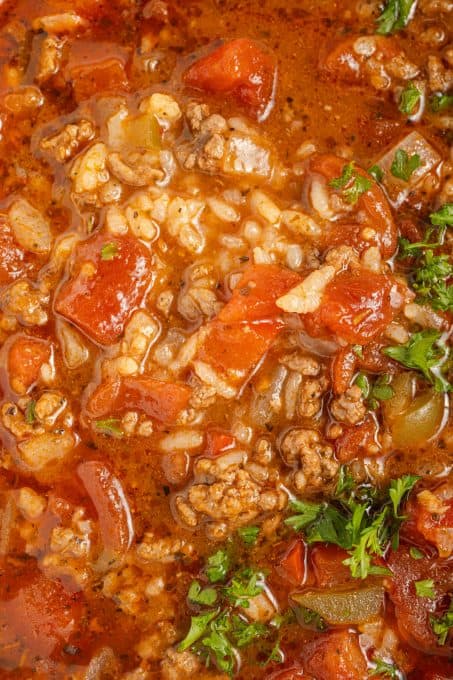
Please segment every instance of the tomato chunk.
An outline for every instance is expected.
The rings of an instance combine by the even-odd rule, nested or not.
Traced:
[[[77,472],[95,508],[98,518],[101,537],[104,549],[108,554],[112,553],[122,555],[127,552],[132,543],[134,536],[134,530],[132,517],[128,501],[120,481],[102,461],[93,460],[82,462],[77,468]]]
[[[45,363],[49,361],[51,352],[50,345],[46,341],[23,335],[19,335],[13,342],[10,347],[8,355],[8,372],[10,385],[15,392],[22,394],[26,392],[39,378],[41,366]]]
[[[330,245],[336,245],[345,244],[353,246],[360,251],[372,245],[377,245],[385,258],[391,257],[397,248],[397,231],[389,204],[383,191],[370,175],[358,166],[354,166],[354,171],[359,175],[369,180],[371,184],[370,188],[359,196],[353,212],[349,214],[347,218],[338,220],[332,223],[330,230],[327,234],[327,240]],[[341,176],[346,160],[331,154],[317,154],[312,157],[309,167],[311,172],[322,176],[328,182]],[[363,239],[363,231],[366,226],[376,234],[368,239]]]
[[[337,545],[316,545],[311,551],[311,560],[317,584],[321,588],[328,588],[349,583],[353,581],[349,567],[342,563],[348,558],[348,553]]]
[[[80,244],[77,249],[71,278],[63,284],[57,294],[54,305],[56,311],[80,328],[90,339],[102,345],[110,345],[116,343],[123,332],[126,323],[143,298],[152,278],[150,254],[143,244],[130,237],[109,237],[102,234],[98,234]]]
[[[83,612],[81,594],[68,592],[59,581],[51,580],[34,568],[28,567],[24,573],[15,568],[14,573],[10,567],[0,568],[0,628],[2,632],[2,650],[10,645],[14,648],[17,638],[27,647],[30,653],[38,655],[42,658],[48,658],[66,643],[77,628]],[[10,590],[10,583],[15,583],[16,589]]]
[[[272,106],[276,79],[276,60],[256,42],[245,38],[239,38],[226,43],[209,54],[195,62],[184,74],[184,80],[185,84],[196,89],[215,94],[232,94],[237,101],[252,116],[260,120],[264,120],[270,112]]]
[[[368,342],[381,333],[391,321],[394,313],[391,305],[392,281],[387,276],[370,272],[355,272],[347,271],[340,274],[326,287],[321,305],[316,312],[304,316],[308,332],[317,335],[323,326],[352,344]]]
[[[197,359],[207,363],[219,372],[224,373],[227,380],[234,384],[242,383],[245,377],[253,370],[270,347],[282,326],[277,322],[229,325],[215,320],[209,325],[208,334],[197,354]]]
[[[128,90],[128,81],[125,69],[128,53],[118,45],[110,43],[106,43],[78,40],[71,45],[68,63],[66,70],[66,78],[72,85],[76,101],[80,102],[96,94],[110,92],[117,94],[120,91]]]
[[[361,457],[370,456],[370,448],[375,442],[377,426],[375,422],[371,417],[367,417],[364,422],[358,425],[345,428],[343,433],[335,442],[335,449],[338,460],[343,463]]]
[[[320,62],[320,71],[322,75],[328,79],[350,84],[361,84],[366,80],[367,74],[365,66],[368,56],[360,53],[355,48],[360,39],[355,36],[344,40],[337,45],[322,58]],[[386,62],[390,61],[403,52],[393,38],[374,35],[372,39],[374,47],[373,54],[374,57],[379,56],[379,60]]]
[[[322,635],[312,643],[307,644],[304,651],[306,662],[305,668],[318,680],[363,680],[367,675],[367,664],[360,647],[357,634],[350,631],[336,631]]]
[[[155,380],[145,376],[131,377],[109,380],[100,384],[90,397],[87,406],[87,411],[91,418],[100,418],[107,415],[117,415],[127,410],[137,410],[162,423],[172,423],[176,418],[182,409],[186,407],[191,391],[187,386]]]
[[[215,456],[235,446],[235,440],[234,436],[226,432],[216,429],[209,429],[206,433],[206,454],[209,456]]]
[[[355,372],[357,361],[357,356],[351,347],[347,346],[342,348],[336,353],[332,362],[332,367],[333,389],[336,394],[343,394],[349,386]]]
[[[441,557],[448,558],[453,552],[453,490],[446,484],[433,491],[426,490],[419,493],[417,499],[414,509],[415,521],[417,530],[425,539],[436,547]]]
[[[240,321],[261,321],[278,317],[282,313],[275,304],[277,299],[301,281],[301,277],[293,271],[279,267],[275,265],[259,264],[248,268],[234,290],[232,297],[218,315],[218,319],[225,323],[234,323]]]
[[[306,574],[306,547],[304,543],[301,539],[298,539],[291,544],[282,558],[278,566],[278,570],[281,575],[295,585],[299,585],[304,582]]]

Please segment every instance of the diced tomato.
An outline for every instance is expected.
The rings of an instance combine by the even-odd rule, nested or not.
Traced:
[[[349,556],[345,550],[337,546],[328,544],[321,544],[313,547],[310,554],[317,585],[319,588],[328,588],[349,583],[353,580],[349,567],[343,563]]]
[[[128,56],[128,52],[117,44],[78,40],[71,44],[65,79],[72,84],[75,100],[80,102],[96,94],[111,92],[113,94],[126,91],[128,87],[128,81],[125,68]]]
[[[300,585],[304,582],[306,574],[306,548],[305,543],[300,539],[296,539],[289,547],[279,563],[277,570],[285,579],[290,581],[293,585]]]
[[[253,370],[270,347],[282,326],[277,322],[270,322],[230,325],[214,320],[209,326],[208,333],[202,345],[198,351],[196,358],[208,364],[218,371],[227,375],[224,376],[232,383],[237,384],[242,383],[246,375]]]
[[[397,231],[388,201],[379,185],[362,168],[355,166],[355,172],[371,182],[371,187],[360,195],[356,204],[356,209],[345,221],[339,220],[332,223],[331,231],[327,235],[328,243],[337,245],[344,244],[353,246],[360,251],[372,245],[378,246],[384,258],[390,258],[397,248]],[[329,154],[316,154],[311,158],[309,169],[314,173],[321,175],[329,182],[334,179],[341,176],[345,163],[345,159]],[[364,227],[369,227],[375,234],[374,238],[364,239],[362,235]]]
[[[332,362],[332,379],[334,392],[337,394],[343,394],[348,388],[355,372],[357,360],[357,356],[349,345],[337,351]]]
[[[41,366],[50,360],[51,349],[49,343],[43,340],[29,336],[20,335],[15,338],[10,346],[8,354],[8,372],[10,384],[13,390],[21,394],[26,392],[39,378]]]
[[[417,665],[417,669],[408,675],[408,680],[451,680],[453,677],[453,660],[443,660],[432,658],[427,659],[429,660],[420,659]]]
[[[89,399],[86,409],[91,418],[101,418],[107,415],[117,415],[127,410],[137,410],[162,423],[172,424],[182,409],[186,407],[192,391],[187,386],[155,380],[145,376],[135,377],[131,376],[103,382],[98,386]]]
[[[317,680],[364,680],[367,676],[367,664],[359,643],[358,635],[351,631],[343,630],[326,633],[304,647],[305,669],[314,675]]]
[[[303,317],[309,333],[318,334],[320,328],[324,327],[352,344],[368,342],[381,333],[388,325],[392,319],[394,313],[391,303],[391,296],[393,284],[390,278],[384,275],[368,272],[345,271],[337,276],[326,287],[320,307],[314,312]]]
[[[216,429],[208,429],[206,433],[206,454],[209,456],[215,456],[235,446],[235,437],[229,433]]]
[[[0,217],[0,285],[8,284],[22,275],[27,271],[27,264],[25,260],[25,253],[16,243],[9,227],[6,221]]]
[[[364,82],[367,74],[364,68],[367,56],[359,53],[353,48],[359,39],[356,35],[344,40],[334,47],[320,62],[320,73],[329,79],[350,84],[359,84]],[[372,55],[375,57],[379,56],[379,60],[386,62],[392,60],[402,52],[394,38],[374,35],[371,39],[373,40],[375,48]]]
[[[410,555],[407,546],[402,546],[395,552],[391,552],[388,561],[388,565],[393,574],[389,590],[389,594],[395,608],[395,615],[401,637],[416,648],[426,653],[435,653],[439,655],[448,655],[448,649],[437,646],[437,640],[430,623],[430,617],[434,615],[446,592],[450,578],[448,565],[443,566],[429,558],[413,559]],[[415,582],[432,578],[435,584],[435,598],[417,596]]]
[[[437,490],[429,492],[423,492],[417,496],[417,500],[414,506],[415,523],[418,531],[425,539],[436,547],[441,557],[445,558],[449,557],[453,552],[453,497],[451,497],[451,491],[446,488],[447,485],[444,485]],[[428,493],[432,495],[433,502],[431,505],[426,495]]]
[[[276,80],[276,62],[273,56],[267,52],[255,41],[245,38],[239,38],[226,43],[209,54],[195,62],[184,74],[184,81],[186,85],[196,89],[215,94],[232,94],[238,102],[252,116],[262,121],[269,113],[272,105]]]
[[[120,481],[102,461],[91,460],[80,463],[77,468],[77,473],[82,481],[97,514],[100,530],[100,534],[104,549],[109,554],[124,555],[131,545],[134,537],[134,529],[132,517],[128,501]]]
[[[375,422],[371,417],[367,417],[361,424],[345,428],[342,435],[335,441],[335,451],[338,459],[342,464],[361,457],[365,457],[370,455],[369,447],[375,443],[377,426]]]
[[[78,627],[83,611],[82,601],[80,593],[69,593],[59,581],[51,580],[31,566],[23,568],[0,567],[0,621],[2,652],[10,646],[14,649],[18,639],[27,647],[30,653],[38,655],[42,658],[49,658],[69,640]]]
[[[136,307],[140,304],[152,279],[150,251],[138,240],[128,237],[109,237],[103,234],[98,234],[77,246],[75,261],[71,277],[61,287],[57,293],[54,306],[56,311],[79,327],[90,339],[102,345],[110,345],[118,341],[128,320]],[[108,258],[101,256],[107,247]]]
[[[258,264],[248,268],[234,290],[232,297],[218,315],[218,319],[225,323],[233,323],[241,321],[261,321],[277,317],[282,313],[276,305],[276,300],[287,292],[301,281],[301,277],[293,271],[274,265]]]

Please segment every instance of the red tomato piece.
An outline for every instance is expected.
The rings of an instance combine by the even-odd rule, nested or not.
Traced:
[[[210,456],[215,456],[235,446],[235,439],[232,434],[215,429],[209,429],[206,433],[206,454]]]
[[[304,582],[306,574],[306,547],[304,543],[301,539],[294,540],[282,558],[277,569],[281,575],[295,585],[299,585]]]
[[[342,563],[350,556],[345,550],[335,545],[323,544],[312,547],[310,556],[317,584],[321,588],[328,588],[349,583],[354,580],[351,574],[349,567]]]
[[[342,348],[336,353],[332,362],[332,380],[334,392],[337,394],[343,394],[348,388],[355,373],[357,361],[357,356],[354,352],[351,347],[347,346]]]
[[[78,103],[96,94],[110,92],[115,94],[128,89],[128,81],[125,68],[128,56],[128,52],[118,45],[111,43],[77,40],[71,44],[68,63],[65,71],[66,80],[72,84],[75,99]]]
[[[110,554],[124,555],[131,545],[134,537],[134,530],[133,521],[128,501],[120,481],[102,461],[93,460],[80,463],[77,469],[77,473],[84,485],[97,513],[102,543],[105,551]]]
[[[28,567],[25,574],[14,568],[14,573],[8,574],[9,568],[0,567],[0,627],[2,631],[2,647],[15,647],[17,638],[26,646],[31,654],[44,658],[49,658],[68,641],[77,628],[83,612],[81,594],[68,592],[59,581],[51,580],[35,569]],[[10,590],[10,583],[15,583],[16,589]]]
[[[371,417],[367,417],[364,422],[358,425],[349,427],[344,429],[343,433],[339,438],[335,440],[335,450],[338,460],[342,463],[351,461],[351,460],[370,455],[369,447],[375,443],[377,426],[375,422]]]
[[[301,277],[293,271],[274,265],[258,264],[248,268],[234,290],[232,297],[218,315],[218,319],[225,323],[233,323],[243,321],[261,321],[278,317],[282,313],[275,303],[278,298],[287,292],[301,281]]]
[[[354,46],[358,39],[356,35],[344,40],[334,47],[320,62],[320,71],[322,75],[328,79],[350,84],[358,84],[363,83],[366,79],[367,73],[364,67],[368,56],[357,53]],[[394,38],[374,35],[372,38],[374,42],[375,48],[373,55],[375,59],[378,54],[381,61],[390,61],[402,52]]]
[[[306,670],[313,674],[316,680],[362,680],[367,677],[367,664],[359,643],[358,635],[351,631],[343,630],[330,632],[319,637],[313,642],[306,645],[304,649],[305,666]]]
[[[81,243],[77,248],[71,277],[60,287],[54,303],[55,311],[74,323],[92,340],[102,345],[111,345],[118,341],[124,330],[125,325],[135,309],[141,302],[152,279],[150,251],[138,240],[128,237],[109,237],[103,234],[98,234]],[[109,247],[115,254],[107,259],[102,257],[103,249]]]
[[[453,499],[451,496],[451,489],[448,489],[447,485],[445,485],[434,491],[421,493],[417,498],[414,509],[415,521],[417,530],[425,539],[436,547],[441,557],[448,558],[453,552]],[[426,498],[427,493],[431,494],[432,502],[430,502],[430,497]]]
[[[9,381],[12,389],[21,394],[27,391],[39,378],[41,366],[45,363],[49,361],[51,352],[49,343],[43,340],[24,335],[20,335],[15,338],[10,346],[8,354],[8,369]]]
[[[427,660],[420,659],[417,665],[417,669],[408,675],[408,680],[451,680],[453,677],[453,661],[445,660],[437,660],[433,658]]]
[[[372,245],[378,245],[384,258],[390,258],[397,248],[397,231],[389,204],[383,191],[371,176],[358,166],[354,166],[355,172],[371,182],[371,187],[360,195],[355,206],[356,210],[344,221],[339,220],[333,223],[327,238],[330,244],[340,245],[345,244],[353,246],[360,251]],[[345,159],[329,154],[316,154],[311,159],[309,169],[314,173],[322,175],[329,182],[334,179],[341,176],[345,163]],[[373,239],[365,240],[362,235],[364,227],[368,227],[374,231],[376,235]]]
[[[4,219],[0,218],[0,285],[4,285],[9,283],[23,275],[27,270],[28,266],[25,260],[25,252],[16,244],[8,224]]]
[[[128,410],[137,410],[162,423],[172,423],[176,418],[182,409],[186,407],[192,391],[187,386],[159,381],[144,376],[132,377],[133,376],[102,382],[93,393],[88,401],[87,410],[91,418],[100,418],[107,415],[116,415]]]
[[[325,290],[322,302],[317,311],[303,316],[308,331],[317,334],[323,326],[352,344],[369,342],[383,331],[391,321],[394,313],[391,303],[391,296],[393,284],[389,277],[371,272],[356,272],[346,271],[336,276],[332,282],[328,284]]]
[[[243,106],[248,113],[259,120],[264,120],[270,112],[273,102],[277,71],[275,58],[263,49],[257,42],[246,38],[239,38],[226,43],[190,66],[183,76],[185,84],[196,89],[215,94],[232,94],[239,104]]]
[[[220,372],[225,373],[227,378],[234,384],[242,383],[244,378],[253,370],[270,347],[282,326],[276,322],[229,325],[215,320],[209,326],[209,332],[197,354],[197,359],[207,363]]]

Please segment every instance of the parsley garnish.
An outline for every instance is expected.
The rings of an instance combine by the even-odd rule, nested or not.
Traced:
[[[416,169],[420,167],[421,161],[419,154],[414,154],[410,157],[404,149],[398,149],[396,152],[390,169],[393,176],[408,182],[411,176]]]
[[[211,587],[202,588],[197,580],[191,582],[188,593],[188,598],[191,602],[202,605],[212,606],[216,601],[217,597],[217,593],[215,589]]]
[[[418,560],[424,558],[424,554],[419,549],[414,546],[411,546],[409,550],[410,555],[413,559]]]
[[[378,402],[390,399],[395,394],[390,384],[390,376],[387,374],[381,374],[372,384],[366,375],[362,373],[359,373],[354,381],[360,388],[364,397],[367,401],[367,405],[369,409],[374,410],[378,407]]]
[[[377,20],[378,25],[377,32],[382,35],[386,35],[402,29],[408,24],[412,8],[416,0],[388,0],[383,11]]]
[[[453,203],[445,203],[439,210],[435,212],[430,214],[430,220],[433,225],[446,227],[447,226],[453,226]]]
[[[218,613],[218,610],[213,610],[206,613],[191,617],[191,621],[190,628],[185,638],[180,643],[178,647],[179,651],[183,651],[189,648],[203,636],[207,629],[210,623]]]
[[[441,112],[453,107],[453,95],[440,94],[436,94],[431,97],[429,102],[431,110],[436,113]]]
[[[109,419],[95,421],[96,430],[106,435],[120,437],[124,436],[124,432],[121,428],[121,420],[114,418],[107,418]]]
[[[233,615],[232,620],[233,625],[232,634],[236,644],[239,648],[247,646],[253,643],[257,638],[266,636],[269,632],[268,628],[264,624],[257,622],[250,622],[237,615]]]
[[[453,598],[450,602],[449,608],[442,616],[438,617],[431,616],[430,621],[432,629],[438,639],[438,645],[445,645],[451,629],[453,628]]]
[[[354,205],[362,194],[370,189],[372,185],[371,181],[357,172],[354,168],[354,162],[352,161],[343,167],[342,174],[338,177],[333,179],[329,182],[329,186],[338,190],[342,190],[342,198],[347,202]]]
[[[231,601],[234,606],[248,607],[250,599],[260,594],[263,590],[263,581],[264,577],[262,572],[254,570],[250,568],[246,568],[236,573],[231,580],[230,584],[224,590],[226,597]]]
[[[35,422],[36,418],[36,411],[35,413],[36,401],[34,400],[30,400],[26,405],[24,414],[26,423],[31,424]]]
[[[310,629],[318,631],[326,630],[327,626],[324,620],[319,613],[312,610],[306,607],[298,605],[296,611],[296,615],[301,625],[305,626]]]
[[[368,174],[370,174],[377,182],[381,182],[384,177],[384,171],[376,164],[375,164],[368,169]]]
[[[118,247],[117,243],[113,242],[109,242],[104,244],[101,249],[101,259],[104,261],[109,261],[115,258],[118,254]]]
[[[404,89],[401,94],[399,106],[400,113],[401,112],[408,115],[412,115],[419,101],[421,96],[421,93],[417,87],[413,83],[409,83]]]
[[[398,668],[395,664],[386,662],[378,657],[374,657],[372,660],[375,665],[372,670],[371,668],[368,672],[370,676],[382,675],[392,679],[393,680],[397,680],[402,676]]]
[[[221,582],[225,580],[230,566],[230,559],[228,553],[221,549],[209,557],[207,562],[206,573],[210,582],[213,583]]]
[[[427,580],[422,580],[414,582],[415,589],[417,596],[425,598],[434,599],[436,596],[435,590],[434,583],[433,579],[425,579]]]
[[[419,370],[430,383],[434,385],[435,389],[439,392],[447,392],[451,390],[451,385],[441,374],[441,367],[448,355],[448,351],[441,339],[441,333],[433,329],[426,329],[412,335],[406,344],[397,346],[387,347],[382,350],[386,355],[408,368]]]
[[[246,545],[254,545],[258,537],[260,529],[256,526],[246,526],[238,529],[237,533]]]
[[[350,493],[354,487],[355,483],[354,478],[346,465],[341,465],[339,470],[339,474],[337,483],[335,491],[335,497],[339,498],[344,495]]]
[[[382,494],[367,485],[362,485],[353,490],[350,481],[345,482],[346,473],[343,472],[338,484],[336,496],[331,502],[316,503],[297,500],[291,502],[290,507],[296,514],[286,519],[284,523],[297,531],[303,531],[307,543],[324,542],[335,544],[349,551],[349,558],[344,561],[350,568],[351,573],[354,577],[363,579],[370,575],[387,575],[389,570],[374,563],[375,557],[382,557],[390,544],[396,548],[398,541],[399,527],[403,519],[400,513],[400,509],[419,478],[409,474],[392,481],[386,492]]]

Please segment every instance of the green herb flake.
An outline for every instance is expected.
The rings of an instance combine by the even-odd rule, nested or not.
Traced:
[[[405,519],[399,515],[401,505],[413,489],[415,485],[420,478],[419,476],[408,474],[396,479],[391,480],[388,493],[393,505],[394,518]]]
[[[450,257],[446,254],[435,255],[432,249],[426,249],[421,255],[413,270],[412,279],[412,286],[417,295],[416,301],[421,304],[429,304],[433,309],[443,311],[453,311],[453,285],[447,283],[453,276],[453,265]]]
[[[409,550],[410,555],[413,559],[418,560],[424,558],[424,553],[414,546],[411,546]]]
[[[95,427],[97,431],[103,434],[114,437],[120,437],[124,436],[124,432],[121,427],[121,420],[114,418],[107,418],[109,419],[95,421]]]
[[[430,98],[429,103],[430,108],[432,112],[437,113],[445,111],[453,107],[453,95],[441,94],[435,94]]]
[[[421,92],[413,83],[409,83],[404,89],[401,94],[399,106],[399,110],[404,114],[409,115],[413,114],[421,97]]]
[[[437,637],[438,644],[442,646],[446,644],[450,632],[453,628],[453,599],[451,599],[449,609],[442,615],[440,617],[430,616],[430,621],[431,627],[433,631]]]
[[[451,385],[442,375],[440,371],[444,361],[448,355],[448,351],[441,339],[441,333],[433,329],[426,329],[412,335],[406,344],[397,346],[387,347],[382,350],[386,355],[408,368],[419,370],[428,381],[435,386],[435,389],[440,392],[447,392],[451,390]]]
[[[32,424],[35,422],[36,418],[36,411],[35,413],[36,401],[34,400],[30,400],[27,404],[26,406],[24,416],[25,414],[25,420],[27,424]]]
[[[237,533],[242,540],[246,545],[254,545],[256,542],[260,531],[259,527],[255,526],[246,526],[238,529]]]
[[[340,176],[331,180],[328,185],[333,188],[342,191],[342,196],[345,201],[351,204],[355,204],[363,193],[369,190],[373,183],[367,178],[363,176],[354,169],[354,162],[351,161],[343,167],[342,172]]]
[[[373,164],[368,170],[368,174],[369,174],[378,182],[382,182],[382,181],[384,177],[384,172],[377,164]]]
[[[390,169],[393,176],[408,182],[415,170],[421,166],[421,160],[419,154],[414,154],[410,157],[404,149],[398,149],[396,152]]]
[[[220,549],[208,558],[207,565],[205,570],[208,578],[211,583],[224,582],[230,567],[230,559],[228,553],[224,550]]]
[[[346,494],[350,493],[354,489],[355,481],[347,466],[343,464],[340,466],[338,479],[337,484],[335,490],[335,497],[339,498]]]
[[[362,345],[356,344],[352,346],[352,350],[355,355],[359,358],[363,359],[363,349]]]
[[[265,637],[269,634],[269,630],[267,626],[258,622],[250,622],[237,615],[233,615],[232,620],[232,635],[238,648],[241,648],[249,645],[253,643],[258,639]]]
[[[217,593],[215,589],[210,587],[202,588],[199,583],[197,580],[191,582],[188,593],[188,598],[190,602],[201,605],[206,606],[212,606],[216,602],[217,598]]]
[[[248,567],[239,571],[233,576],[229,585],[223,590],[226,596],[234,606],[239,606],[244,608],[248,608],[250,603],[250,599],[260,594],[263,590],[263,584],[264,576],[262,572]]]
[[[222,614],[210,624],[208,634],[202,638],[201,643],[203,646],[211,650],[215,658],[216,663],[220,670],[231,675],[234,669],[236,661],[236,656],[234,648],[227,635],[231,629],[231,623],[227,613]]]
[[[218,614],[218,610],[214,610],[206,613],[191,617],[190,628],[185,638],[180,643],[178,646],[178,651],[183,651],[189,648],[205,634],[210,623]]]
[[[401,672],[395,664],[387,662],[375,656],[372,661],[374,663],[374,667],[368,671],[370,677],[373,676],[382,676],[390,678],[393,680],[397,680],[402,677]]]
[[[415,0],[388,0],[381,14],[377,20],[377,33],[383,35],[387,35],[403,29],[406,27],[411,17],[412,9],[415,3]]]
[[[416,593],[418,597],[433,599],[437,596],[436,595],[433,579],[424,579],[426,580],[421,580],[414,583]]]
[[[109,261],[113,259],[118,256],[118,244],[115,242],[110,242],[104,244],[101,249],[101,259],[104,261]]]
[[[366,375],[362,373],[359,373],[356,378],[354,382],[357,386],[361,389],[363,397],[366,398],[369,396],[370,392],[370,384],[368,379]]]
[[[430,214],[430,220],[433,225],[438,226],[453,226],[453,203],[445,203],[440,209],[435,212]]]

